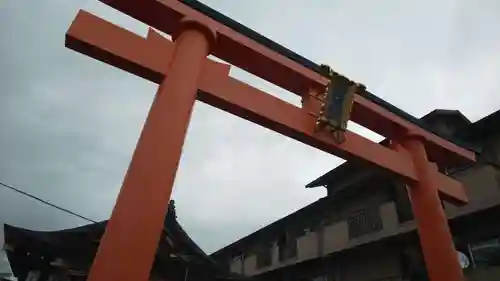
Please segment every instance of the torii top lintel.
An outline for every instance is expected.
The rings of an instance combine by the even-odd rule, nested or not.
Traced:
[[[380,145],[352,132],[347,131],[347,140],[339,145],[328,135],[314,130],[315,117],[310,115],[307,109],[294,106],[271,95],[235,79],[228,75],[230,66],[207,59],[206,68],[199,80],[199,100],[309,145],[348,160],[357,160],[378,166],[404,178],[410,182],[419,182],[418,176],[412,161],[408,155]],[[144,38],[81,10],[66,34],[66,47],[159,84],[169,74],[169,62],[172,58],[175,48],[174,43],[150,29],[148,36]],[[376,123],[363,123],[363,113],[389,126],[405,129],[415,134],[419,133],[426,138],[430,159],[442,164],[451,158],[454,163],[461,162],[474,161],[474,153],[450,143],[432,134],[363,97],[357,96],[354,108],[357,123],[365,126]],[[467,203],[467,197],[461,183],[437,172],[434,166],[435,179],[438,183],[440,193],[443,199],[459,204]],[[282,56],[271,51],[247,38],[247,43],[274,56],[276,60],[282,60],[289,65],[302,69],[306,75],[316,75],[321,79],[325,79],[316,73]],[[261,54],[259,58],[255,57],[246,64],[255,69],[254,73],[260,73],[259,66],[252,66],[251,61],[262,60],[268,56]],[[196,12],[177,1],[164,1],[175,7],[182,7],[191,13]],[[140,6],[145,8],[152,3],[159,3],[153,0],[142,0]],[[275,69],[286,69],[269,57],[268,64],[274,62]],[[217,45],[229,41],[218,35]],[[165,18],[172,20],[173,16],[167,14]],[[233,31],[236,37],[246,38]],[[394,129],[392,137],[399,137]],[[167,29],[170,34],[175,30]],[[224,60],[228,60],[226,56],[221,56]],[[218,27],[223,31],[229,29]],[[455,150],[458,155],[453,157]],[[246,63],[242,58],[240,63]],[[180,20],[181,15],[175,17]],[[263,71],[267,75],[273,74]],[[172,9],[166,9],[172,13]],[[255,51],[254,56],[259,53]]]
[[[217,42],[211,54],[274,84],[302,96],[315,86],[325,87],[329,80],[320,74],[318,65],[274,42],[221,14],[198,1],[188,0],[101,0],[101,1],[122,12],[168,34],[172,34],[177,30],[180,20],[185,17],[198,21],[208,26],[217,32]],[[433,133],[414,117],[369,93],[362,95],[356,95],[352,113],[351,120],[388,138],[396,137],[403,132],[409,132],[423,136],[427,140],[426,144],[430,160],[439,163],[454,165],[454,164],[475,161],[475,153],[460,146]]]

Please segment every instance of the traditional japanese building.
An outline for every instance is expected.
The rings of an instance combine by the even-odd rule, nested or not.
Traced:
[[[14,274],[20,281],[64,281],[85,280],[108,221],[104,221],[71,229],[47,232],[28,230],[4,224],[5,240],[5,248]],[[171,202],[165,221],[164,230],[159,243],[155,261],[151,273],[150,280],[158,281],[162,280],[175,281],[205,280],[209,281],[238,280],[243,278],[242,276],[221,271],[216,262],[210,257],[190,238],[177,221],[174,206]]]
[[[399,180],[376,168],[362,166],[358,163],[346,162],[305,186],[311,188],[326,187],[327,196],[213,253],[211,257],[225,265],[228,271],[275,281],[321,280],[336,281],[365,281],[428,280],[420,248],[407,187]],[[442,172],[464,183],[470,203],[460,208],[443,201],[458,253],[468,280],[492,281],[500,278],[500,110],[476,122],[472,122],[457,110],[435,110],[420,119],[441,134],[457,140],[481,152],[478,162],[472,166],[460,167],[439,167]]]

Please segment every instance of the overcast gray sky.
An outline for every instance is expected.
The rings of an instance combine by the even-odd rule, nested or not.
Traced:
[[[145,34],[147,27],[96,1],[80,0],[7,0],[0,3],[0,180],[95,220],[103,220],[108,218],[155,91],[155,85],[64,48],[64,34],[78,9],[85,9],[140,34]],[[436,108],[459,109],[473,121],[500,108],[500,2],[495,0],[473,1],[462,0],[422,1],[347,1],[327,0],[305,1],[283,0],[265,1],[206,0],[205,3],[318,63],[327,63],[348,76],[367,85],[374,93],[418,117]],[[325,195],[322,189],[308,190],[304,185],[340,163],[340,159],[318,151],[198,102],[195,109],[174,191],[180,222],[205,251],[211,252]],[[86,222],[0,187],[0,222],[36,229],[59,229],[80,225]],[[272,90],[285,99],[297,104],[298,98],[234,69],[232,75],[263,89]],[[373,133],[354,128],[372,139],[379,139]]]

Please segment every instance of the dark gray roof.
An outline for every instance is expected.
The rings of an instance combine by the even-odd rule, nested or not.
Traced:
[[[463,114],[459,110],[441,109],[435,109],[427,114],[420,118],[423,122],[426,122],[431,121],[438,118],[442,118],[442,117],[447,115],[461,120],[463,123],[468,124],[473,123]]]
[[[101,237],[103,234],[107,225],[107,221],[103,221],[97,223],[89,224],[74,228],[54,231],[38,231],[21,228],[5,224],[4,229],[6,243],[13,242],[17,244],[21,241],[24,245],[28,244],[35,249],[54,252],[72,250],[81,250],[80,254],[87,254],[93,256]],[[213,263],[214,262],[189,236],[178,222],[176,217],[174,204],[170,204],[167,215],[165,219],[163,236],[168,234],[170,238],[177,246],[182,248],[188,254],[195,256],[200,259]],[[162,239],[159,246],[161,247],[166,239]]]
[[[499,133],[500,133],[500,109],[494,112],[471,124],[463,130],[457,134],[457,136],[468,141],[472,141],[483,140],[488,138]]]
[[[47,255],[53,254],[71,260],[89,263],[95,255],[100,239],[106,228],[107,221],[104,221],[96,223],[90,224],[74,228],[55,231],[37,231],[26,229],[4,224],[5,242],[19,246],[32,252],[37,252]],[[161,271],[162,263],[175,259],[180,262],[193,267],[206,269],[208,274],[214,275],[214,280],[237,280],[248,279],[241,275],[228,273],[225,267],[217,263],[198,246],[189,236],[178,222],[176,217],[174,204],[170,204],[164,225],[164,230],[158,248],[156,259]],[[166,241],[165,236],[168,236],[173,243],[173,246]],[[169,253],[175,253],[177,257],[172,257]],[[16,265],[12,264],[13,270],[16,271]]]

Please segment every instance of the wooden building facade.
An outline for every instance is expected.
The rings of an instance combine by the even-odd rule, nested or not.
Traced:
[[[308,189],[324,186],[328,192],[327,196],[303,208],[212,254],[213,259],[225,264],[228,271],[275,281],[404,281],[428,280],[421,253],[410,201],[404,184],[376,168],[363,167],[356,163],[346,162],[307,185]],[[436,110],[423,117],[422,121],[450,137],[457,138],[482,152],[477,164],[465,167],[439,167],[441,171],[463,182],[470,200],[469,204],[458,208],[443,201],[457,249],[469,264],[465,271],[468,280],[479,281],[500,280],[500,110],[476,122],[471,122],[458,111],[446,110]]]

